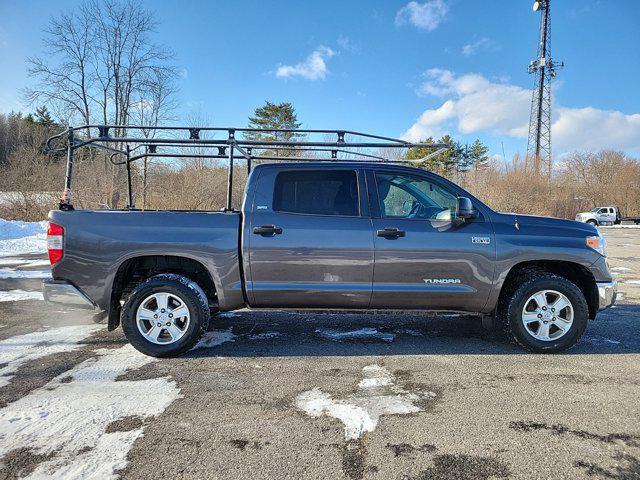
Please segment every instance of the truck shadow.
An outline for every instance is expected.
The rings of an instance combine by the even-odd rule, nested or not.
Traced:
[[[524,350],[511,343],[500,331],[485,331],[478,316],[443,314],[438,315],[408,314],[336,313],[257,311],[239,311],[216,317],[213,322],[213,328],[187,356],[193,357],[214,356],[242,357],[285,356],[356,356],[395,355],[454,355],[467,354],[500,355],[527,354]],[[622,304],[601,313],[596,321],[590,322],[579,343],[564,353],[570,355],[583,354],[619,354],[640,353],[640,335],[636,327],[640,319],[640,304]]]

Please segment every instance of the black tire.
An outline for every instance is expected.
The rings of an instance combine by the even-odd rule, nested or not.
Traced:
[[[553,353],[562,351],[574,345],[583,334],[588,322],[589,316],[588,304],[583,293],[577,285],[563,277],[549,273],[531,272],[532,276],[520,278],[503,299],[499,308],[499,317],[505,331],[509,337],[526,350],[539,353]],[[527,330],[522,321],[522,312],[526,302],[532,295],[543,290],[554,290],[566,296],[572,304],[574,317],[570,329],[560,338],[546,341],[537,339]]]
[[[594,226],[597,226],[598,224],[599,223],[595,220],[591,219],[586,222],[586,223],[590,224]]]
[[[140,284],[134,289],[126,300],[122,309],[121,320],[122,327],[126,337],[134,348],[147,355],[161,358],[179,356],[194,347],[208,327],[210,318],[210,311],[207,298],[202,289],[194,282],[183,276],[175,274],[161,274],[150,278]],[[165,344],[156,344],[146,339],[139,330],[136,323],[136,313],[141,303],[152,294],[161,292],[167,292],[180,298],[189,310],[190,321],[186,331],[183,336],[173,343]]]

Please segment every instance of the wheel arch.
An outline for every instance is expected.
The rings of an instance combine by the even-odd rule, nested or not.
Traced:
[[[199,261],[189,257],[177,255],[140,255],[125,259],[119,266],[112,282],[108,323],[108,330],[115,330],[120,324],[121,301],[140,283],[150,277],[158,274],[169,273],[182,275],[197,283],[205,293],[211,307],[217,308],[218,303],[216,283],[210,271]]]
[[[595,318],[598,308],[598,291],[595,278],[591,272],[584,266],[574,262],[557,260],[536,260],[522,262],[511,267],[502,284],[498,300],[498,305],[503,304],[505,297],[510,294],[519,283],[519,279],[525,276],[535,275],[537,273],[551,273],[567,279],[571,281],[578,286],[584,295],[589,308],[589,319]]]

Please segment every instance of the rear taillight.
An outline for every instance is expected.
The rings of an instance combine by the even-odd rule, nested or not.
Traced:
[[[64,250],[64,228],[52,222],[49,222],[47,233],[47,241],[48,253],[51,265],[52,265],[62,259]]]

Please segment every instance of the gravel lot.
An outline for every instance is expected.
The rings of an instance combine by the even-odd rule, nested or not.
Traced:
[[[181,359],[153,361],[128,347],[120,330],[110,333],[84,316],[53,310],[38,299],[11,300],[40,289],[36,273],[0,279],[0,290],[6,293],[0,311],[0,478],[109,476],[116,472],[124,478],[307,479],[353,479],[640,478],[640,229],[603,229],[607,239],[610,266],[619,281],[620,301],[590,324],[581,342],[564,355],[528,355],[496,334],[483,331],[477,318],[451,315],[298,314],[274,312],[241,312],[220,317],[200,346]],[[15,260],[3,257],[1,267],[31,272],[44,269],[37,254]]]

